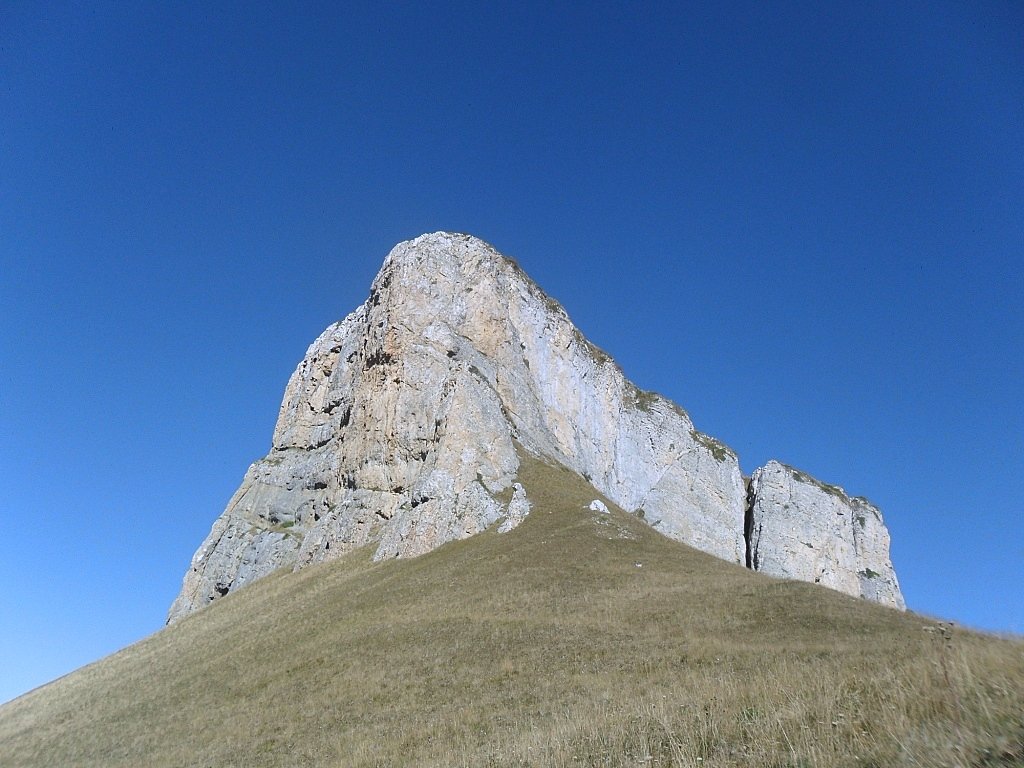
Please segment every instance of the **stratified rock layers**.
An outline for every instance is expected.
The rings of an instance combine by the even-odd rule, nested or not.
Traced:
[[[902,609],[904,602],[889,555],[889,535],[878,509],[864,498],[849,498],[841,488],[822,483],[791,467],[773,461],[754,472],[750,482],[751,507],[748,514],[749,566],[771,576],[818,583],[836,590]]]
[[[644,519],[663,533],[730,561],[743,562],[744,485],[734,453],[696,430],[685,412],[662,397],[636,389],[609,357],[585,340],[558,304],[546,296],[514,263],[477,238],[436,232],[398,245],[386,259],[365,303],[315,340],[288,383],[269,454],[250,467],[238,491],[194,557],[168,619],[172,621],[243,584],[282,567],[297,567],[331,558],[373,541],[377,559],[418,555],[449,541],[478,533],[503,518],[519,519],[529,494],[514,492],[519,448],[578,472],[623,509],[644,512]]]
[[[634,512],[665,535],[732,562],[743,563],[748,553],[743,527],[748,498],[735,453],[695,428],[685,412],[667,399],[635,388],[611,359],[581,336],[559,304],[548,297],[511,261],[477,238],[439,231],[398,245],[389,253],[365,303],[314,341],[288,383],[268,455],[250,466],[241,485],[195,555],[167,620],[174,621],[224,594],[280,568],[300,568],[373,543],[376,559],[414,556],[493,526],[509,531],[530,512],[529,490],[516,481],[521,450],[576,471],[622,509]],[[844,578],[834,580],[837,589],[887,602]],[[818,532],[827,539],[835,534],[827,525]]]

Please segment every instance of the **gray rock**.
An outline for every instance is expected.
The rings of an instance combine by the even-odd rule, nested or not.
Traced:
[[[734,562],[743,561],[743,483],[734,453],[696,431],[684,411],[659,396],[636,389],[611,359],[583,338],[559,304],[548,297],[512,262],[475,237],[436,232],[399,245],[388,255],[365,303],[314,341],[288,383],[269,454],[251,466],[240,488],[196,554],[168,618],[172,621],[241,585],[281,567],[302,567],[373,543],[377,559],[418,555],[447,541],[473,535],[503,518],[507,528],[523,518],[529,488],[503,502],[516,479],[519,449],[574,469],[623,509],[644,511],[645,519],[666,534]]]
[[[506,518],[501,524],[498,529],[498,533],[505,533],[517,527],[526,517],[530,513],[531,505],[526,495],[525,490],[521,484],[517,482],[513,484],[513,494],[508,506]]]
[[[732,562],[743,563],[747,552],[743,528],[746,493],[736,456],[729,448],[695,429],[687,414],[674,403],[632,385],[613,361],[584,338],[559,304],[547,296],[511,261],[478,238],[439,231],[397,245],[386,258],[366,301],[346,318],[330,327],[311,345],[288,382],[268,455],[251,465],[241,485],[193,559],[167,620],[174,621],[233,589],[280,568],[299,568],[372,545],[375,559],[415,556],[499,524],[503,531],[516,527],[529,512],[529,490],[516,483],[522,451],[576,471],[618,507],[636,514],[665,535]]]
[[[754,473],[750,481],[749,540],[750,567],[768,575],[817,583],[845,593],[902,609],[904,602],[889,556],[889,535],[878,509],[864,498],[849,498],[842,488],[822,483],[791,467],[772,461]]]

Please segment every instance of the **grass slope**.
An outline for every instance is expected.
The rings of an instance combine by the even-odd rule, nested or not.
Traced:
[[[528,460],[521,477],[536,507],[524,524],[509,534],[486,533],[411,560],[372,564],[367,551],[296,573],[271,576],[125,650],[0,707],[0,766],[18,766],[581,766],[1019,766],[1024,765],[1024,645],[957,630],[945,636],[928,621],[802,583],[772,580],[670,541],[619,510],[603,516],[583,509],[596,493],[583,480],[566,471]]]

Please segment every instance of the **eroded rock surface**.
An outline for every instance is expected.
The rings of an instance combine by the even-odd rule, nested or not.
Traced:
[[[695,429],[686,412],[664,398],[635,388],[610,358],[583,338],[559,304],[548,297],[510,260],[476,237],[436,232],[398,245],[389,253],[365,303],[314,341],[287,385],[269,455],[250,466],[242,484],[195,555],[168,618],[173,621],[247,582],[283,567],[298,568],[373,543],[377,559],[417,555],[498,524],[504,530],[515,526],[529,510],[529,488],[516,487],[520,450],[573,469],[621,508],[635,512],[664,534],[729,561],[743,562],[746,548],[743,533],[745,490],[735,453]]]
[[[397,245],[387,257],[365,303],[314,341],[288,382],[269,454],[249,467],[241,485],[195,555],[167,620],[176,620],[232,590],[280,568],[299,568],[372,544],[376,559],[414,556],[496,525],[500,533],[516,528],[530,511],[529,490],[516,477],[523,452],[564,466],[583,476],[605,497],[668,536],[729,561],[746,564],[768,575],[810,581],[902,609],[903,601],[889,557],[889,536],[876,507],[774,461],[756,472],[746,489],[733,451],[695,428],[686,413],[674,403],[632,385],[612,360],[582,337],[559,304],[548,297],[512,262],[475,237],[439,232]]]
[[[750,508],[748,512],[749,566],[767,575],[818,583],[836,590],[902,609],[904,602],[889,555],[889,535],[878,509],[864,498],[850,497],[839,487],[822,483],[791,467],[772,461],[754,473],[750,481]]]

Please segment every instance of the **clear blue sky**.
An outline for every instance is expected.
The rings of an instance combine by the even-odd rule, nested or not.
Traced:
[[[266,452],[286,379],[318,332],[362,302],[385,254],[395,242],[438,229],[472,232],[513,256],[640,385],[677,399],[701,428],[735,447],[747,473],[773,456],[880,503],[893,535],[893,558],[911,608],[986,629],[1024,632],[1021,480],[1024,475],[1024,5],[1013,2],[594,4],[588,9],[528,3],[336,8],[342,4],[174,3],[5,4],[0,11],[0,514],[0,701],[158,631],[192,554],[253,460]]]

